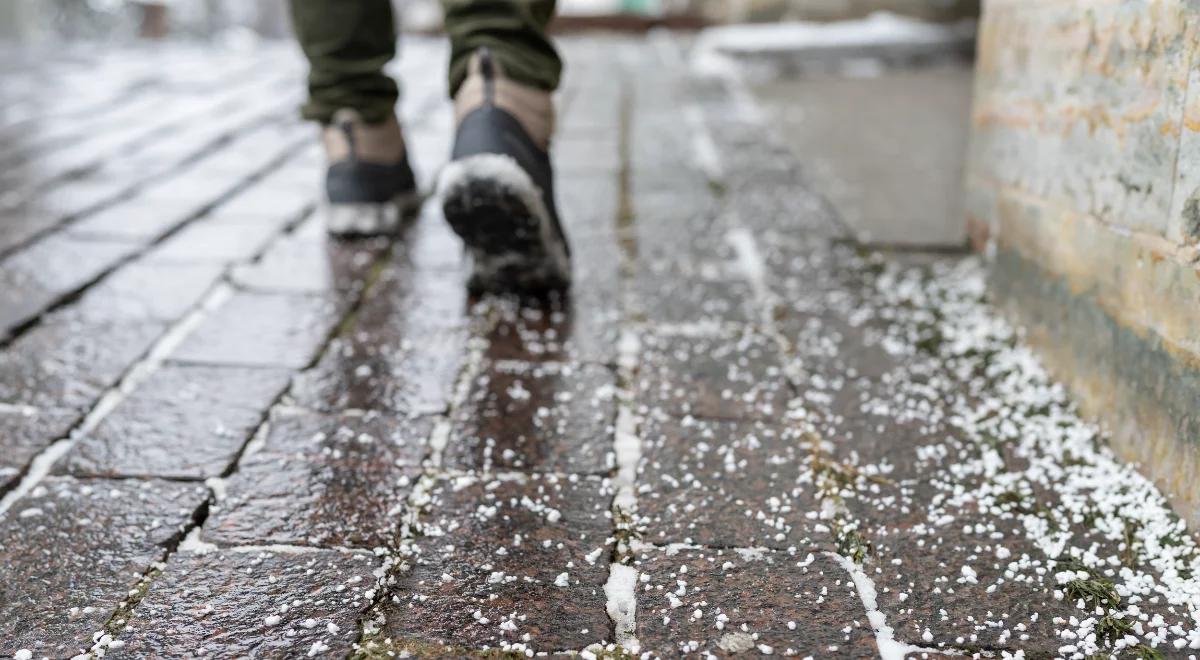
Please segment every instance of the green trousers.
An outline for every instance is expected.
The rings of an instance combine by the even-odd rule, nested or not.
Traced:
[[[356,108],[368,123],[382,121],[393,111],[398,97],[398,84],[383,72],[385,64],[394,57],[397,39],[391,0],[290,0],[294,30],[310,65],[308,102],[301,108],[304,118],[327,123],[339,108]],[[452,96],[465,77],[470,53],[486,45],[511,79],[549,91],[558,87],[562,64],[545,29],[554,14],[555,0],[442,0],[445,28],[451,43],[449,87]]]

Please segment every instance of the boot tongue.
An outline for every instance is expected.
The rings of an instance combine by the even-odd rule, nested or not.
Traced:
[[[478,52],[478,60],[479,70],[484,82],[484,96],[487,103],[495,104],[495,67],[492,58],[490,48],[484,46]]]
[[[485,46],[480,48],[477,54],[480,74],[487,80],[495,79],[495,71],[491,52],[489,47]]]
[[[345,147],[348,160],[354,161],[358,160],[354,127],[359,120],[357,114],[344,111],[340,111],[340,118],[335,115],[335,128],[340,131],[345,141]]]

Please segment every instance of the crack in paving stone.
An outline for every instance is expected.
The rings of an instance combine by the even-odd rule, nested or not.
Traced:
[[[614,525],[613,534],[615,542],[609,566],[609,575],[605,583],[606,611],[612,621],[615,645],[592,647],[586,650],[595,657],[604,657],[616,653],[637,654],[641,646],[636,636],[636,597],[634,592],[638,576],[637,570],[630,565],[633,559],[632,548],[641,534],[637,520],[637,502],[636,479],[642,451],[637,416],[632,407],[633,394],[629,389],[637,369],[639,346],[636,333],[626,330],[621,333],[618,344],[618,406],[613,445],[616,458],[616,470],[612,482],[615,493],[611,505]]]
[[[117,636],[124,630],[135,609],[146,595],[154,581],[161,575],[166,566],[167,560],[184,546],[192,536],[192,532],[199,529],[209,514],[210,501],[206,500],[194,512],[191,520],[185,527],[185,533],[179,535],[164,549],[161,559],[153,563],[143,574],[140,580],[129,590],[126,598],[120,602],[103,627],[92,635],[92,645],[83,656],[101,658],[113,650],[122,648],[125,642],[117,640]]]
[[[626,75],[621,77],[621,85],[618,118],[618,147],[620,168],[617,174],[618,183],[616,229],[621,255],[622,285],[625,285],[637,267],[638,249],[638,242],[634,224],[634,213],[632,196],[631,133],[633,106],[633,91]]]
[[[235,544],[223,545],[202,540],[201,536],[202,532],[201,525],[192,528],[177,548],[177,552],[187,552],[195,554],[204,554],[213,552],[236,553],[255,553],[268,552],[278,554],[292,554],[296,555],[319,554],[330,551],[348,554],[359,554],[364,553],[364,549],[345,546],[331,545],[314,546],[308,545],[297,545],[281,543],[261,544]]]
[[[640,649],[640,643],[636,636],[636,608],[637,604],[635,590],[639,575],[637,570],[632,566],[612,561],[609,566],[609,575],[604,587],[607,613],[614,625],[615,641],[619,648],[635,656]],[[601,653],[611,649],[605,648],[596,649]]]
[[[604,591],[606,602],[605,609],[612,623],[614,645],[597,645],[586,650],[594,657],[624,654],[636,655],[642,646],[636,636],[636,596],[637,570],[631,566],[633,545],[640,535],[637,523],[637,474],[642,452],[638,417],[633,405],[640,350],[639,336],[628,327],[628,318],[623,318],[625,327],[619,331],[616,348],[617,407],[613,443],[616,467],[611,481],[615,492],[611,503],[614,544]],[[635,220],[631,204],[630,132],[632,107],[632,89],[622,77],[618,134],[617,210],[613,221],[617,234],[626,236],[618,242],[621,265],[618,285],[623,294],[629,291],[637,257],[637,238],[633,227]],[[622,306],[622,317],[629,316],[628,304]]]

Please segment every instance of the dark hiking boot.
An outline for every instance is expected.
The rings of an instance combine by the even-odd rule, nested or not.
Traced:
[[[398,122],[394,114],[380,124],[366,124],[355,110],[343,109],[336,113],[331,123],[323,128],[323,141],[329,163],[326,178],[327,201],[326,218],[328,232],[337,235],[371,235],[396,232],[404,218],[419,206],[421,200],[407,158],[405,146]]]
[[[558,217],[553,190],[553,175],[548,149],[555,119],[551,93],[512,82],[485,48],[471,57],[468,76],[455,97],[457,132],[451,161],[441,173],[438,189],[446,219],[464,241],[475,267],[469,285],[473,292],[498,291],[535,292],[565,289],[570,283],[570,250]]]

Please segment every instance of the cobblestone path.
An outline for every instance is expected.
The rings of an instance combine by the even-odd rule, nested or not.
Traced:
[[[644,39],[569,38],[557,155],[561,201],[576,257],[576,285],[570,301],[467,300],[460,245],[431,203],[399,241],[330,242],[314,213],[321,164],[311,128],[295,120],[302,70],[296,55],[282,45],[220,56],[183,47],[62,58],[6,57],[0,90],[0,655],[143,657],[447,657],[583,653],[585,657],[779,655],[822,657],[1053,656],[1189,657],[1200,644],[1196,543],[1154,488],[1113,455],[986,301],[981,267],[974,257],[872,255],[855,249],[825,202],[805,184],[802,160],[782,149],[737,81],[689,76],[685,43],[661,33]],[[409,39],[397,68],[405,82],[403,113],[412,156],[427,187],[448,152],[452,118],[441,81],[446,53],[439,42]]]

